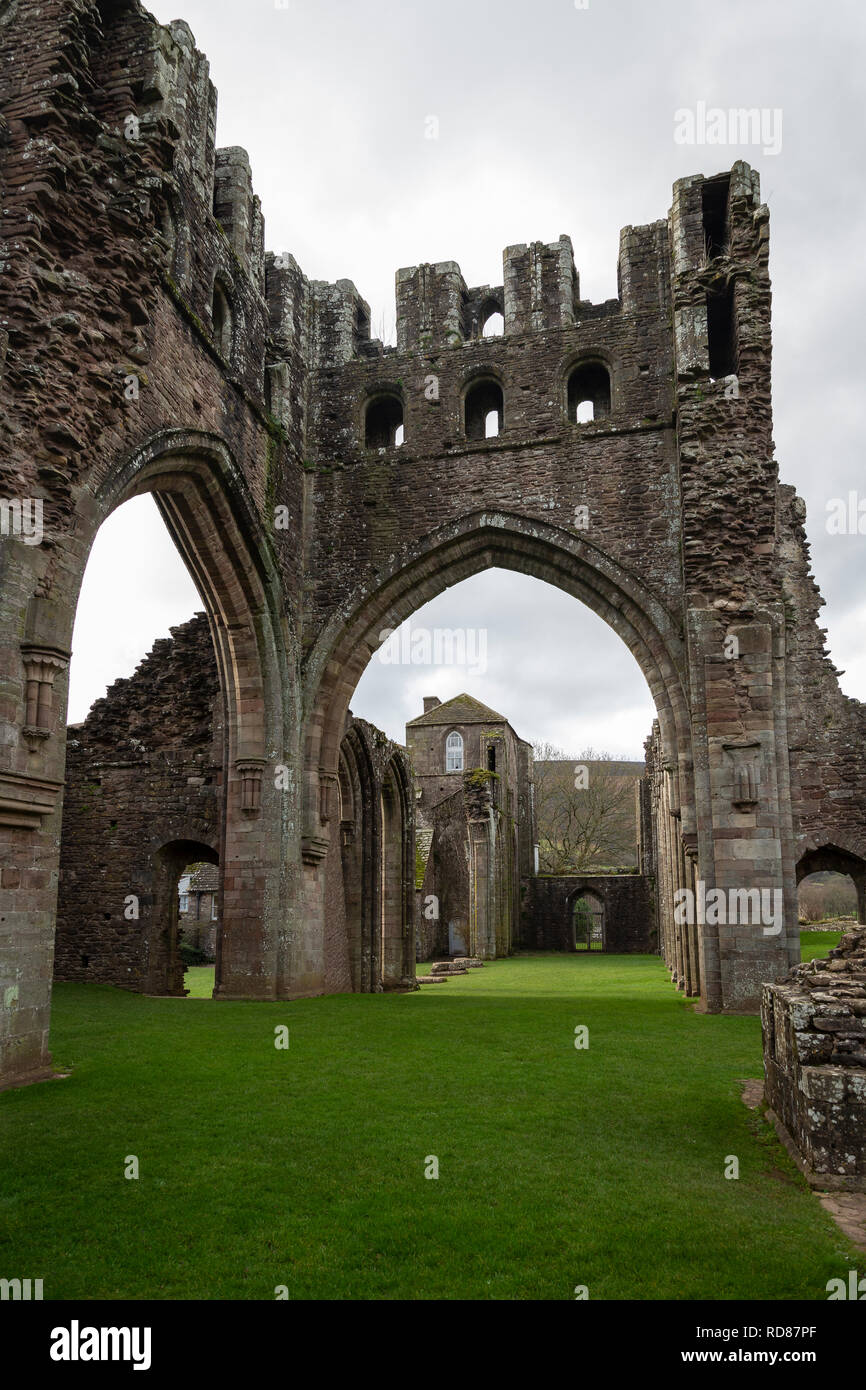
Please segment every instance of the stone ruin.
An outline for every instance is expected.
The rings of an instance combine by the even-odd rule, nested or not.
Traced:
[[[0,183],[3,200],[0,359],[0,1086],[52,1075],[48,1043],[65,771],[68,667],[76,603],[89,551],[103,519],[131,496],[151,492],[200,589],[214,643],[223,716],[220,778],[221,998],[295,998],[400,980],[412,952],[412,907],[375,884],[368,839],[342,827],[344,793],[357,809],[382,792],[391,808],[392,880],[409,840],[400,765],[359,732],[345,758],[346,717],[357,681],[388,632],[449,586],[492,566],[516,569],[564,589],[609,623],[636,657],[659,716],[649,760],[659,941],[677,986],[711,1012],[757,1008],[763,982],[780,979],[798,959],[797,879],[811,863],[853,874],[866,912],[866,710],[842,694],[817,621],[822,601],[811,572],[802,501],[780,479],[772,440],[770,214],[750,165],[677,179],[668,211],[652,223],[621,230],[615,299],[585,300],[570,238],[506,246],[500,285],[470,287],[451,259],[396,271],[396,346],[371,338],[369,306],[350,280],[312,281],[289,253],[266,252],[264,218],[244,149],[216,147],[216,91],[186,23],[159,24],[136,0],[44,0],[0,6]],[[755,920],[676,920],[675,895],[701,886],[727,895],[771,892],[784,902],[782,930],[768,935]],[[352,900],[354,955],[334,958],[329,910],[344,873],[369,886]],[[394,924],[381,961],[380,899]],[[505,320],[501,337],[483,336],[493,313]]]
[[[845,1189],[866,1191],[866,926],[848,928],[827,959],[818,959],[793,967],[784,983],[764,985],[762,1002],[765,1084],[765,1099],[781,1137],[812,1186],[832,1190]]]

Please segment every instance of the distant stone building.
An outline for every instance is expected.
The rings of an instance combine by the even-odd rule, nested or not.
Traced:
[[[183,873],[178,885],[178,925],[182,941],[202,952],[209,961],[215,961],[219,919],[218,893],[219,889],[219,871],[217,865],[205,863],[195,866],[193,873]]]
[[[444,703],[434,696],[424,699],[424,712],[406,725],[406,746],[415,774],[417,864],[416,952],[419,960],[442,954],[475,956],[485,959],[509,954],[519,937],[522,879],[532,874],[535,841],[531,801],[532,746],[517,735],[505,717],[464,693]]]

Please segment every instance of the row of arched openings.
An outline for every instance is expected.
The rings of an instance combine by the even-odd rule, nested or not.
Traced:
[[[586,361],[575,366],[566,380],[566,415],[571,423],[581,424],[604,418],[611,414],[611,380],[607,367],[599,361]],[[466,389],[463,400],[463,427],[467,440],[489,439],[497,436],[504,430],[505,408],[504,394],[500,383],[490,376],[475,379]],[[364,419],[364,440],[366,448],[382,448],[400,446],[405,438],[403,401],[396,392],[382,392],[372,397],[367,404]]]

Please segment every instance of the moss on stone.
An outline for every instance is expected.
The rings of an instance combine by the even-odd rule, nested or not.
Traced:
[[[485,768],[476,768],[467,771],[464,775],[464,781],[467,786],[476,787],[482,787],[492,781],[501,781],[500,774]]]

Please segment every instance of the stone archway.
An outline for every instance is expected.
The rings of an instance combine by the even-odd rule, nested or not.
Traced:
[[[165,843],[153,854],[152,907],[146,943],[146,993],[184,996],[185,967],[180,953],[178,883],[185,866],[197,860],[217,864],[218,856],[211,846],[192,841],[178,840]],[[222,933],[221,929],[217,936],[217,971],[221,953]]]
[[[857,914],[859,923],[866,923],[866,856],[859,852],[860,845],[845,847],[828,839],[819,843],[814,840],[800,843],[796,869],[797,885],[812,874],[827,871],[847,875],[853,881],[857,896]]]
[[[362,594],[350,615],[328,626],[307,660],[304,849],[310,893],[307,903],[315,902],[316,865],[327,853],[330,817],[323,815],[328,789],[337,773],[340,741],[348,705],[360,675],[385,636],[435,594],[469,576],[491,567],[511,568],[534,575],[574,595],[605,620],[622,637],[640,665],[655,700],[668,763],[676,769],[677,797],[682,833],[697,841],[696,793],[689,722],[685,644],[675,622],[655,596],[633,576],[580,535],[507,514],[479,512],[433,535],[408,563],[387,576],[378,587]],[[703,933],[704,979],[718,977],[716,942],[711,933]],[[307,921],[307,930],[315,934],[314,921]]]
[[[286,957],[279,905],[284,898],[286,866],[275,830],[281,823],[281,801],[291,787],[275,787],[274,764],[282,765],[282,749],[290,749],[290,680],[281,626],[283,607],[274,562],[242,475],[221,440],[191,431],[168,431],[148,441],[110,475],[97,497],[99,522],[130,496],[151,493],[200,593],[209,619],[223,701],[224,730],[223,810],[219,849],[222,926],[214,993],[217,998],[276,997],[293,968]]]
[[[581,887],[567,899],[571,940],[575,951],[579,952],[606,951],[605,931],[606,917],[605,904],[601,896],[589,888]]]
[[[60,790],[64,776],[67,669],[76,601],[93,537],[106,516],[130,497],[150,491],[195,581],[207,612],[217,662],[224,712],[223,809],[218,850],[223,917],[215,996],[225,998],[273,998],[300,974],[282,928],[294,860],[287,841],[284,799],[296,785],[290,770],[286,789],[277,790],[274,763],[292,759],[293,682],[287,656],[287,627],[274,562],[243,477],[220,439],[191,431],[168,431],[155,436],[124,458],[79,509],[71,528],[34,575],[29,551],[17,545],[7,564],[22,595],[20,701],[28,706],[21,750],[21,813],[3,816],[4,863],[23,865],[11,894],[21,899],[20,912],[45,944],[39,999],[32,993],[32,1008],[45,1011],[46,1026],[25,1070],[29,1076],[43,1074],[47,1064],[47,1028],[56,899],[56,861],[61,832]],[[45,892],[33,895],[26,868],[34,853],[45,866]],[[23,927],[18,941],[26,954],[32,945]],[[143,923],[142,934],[149,939],[152,928]]]

